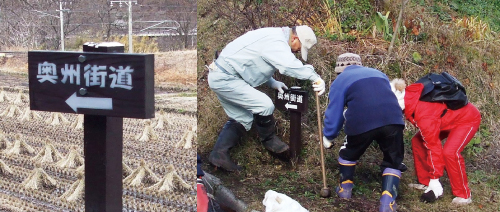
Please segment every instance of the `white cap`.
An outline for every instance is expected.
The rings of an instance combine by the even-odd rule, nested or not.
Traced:
[[[357,65],[362,66],[361,59],[359,55],[352,53],[345,53],[340,55],[339,55],[336,62],[335,72],[338,73],[342,73],[347,66],[353,65]]]
[[[308,51],[311,47],[317,43],[317,39],[313,31],[309,26],[303,25],[301,26],[297,26],[296,28],[296,32],[300,42],[301,42],[301,51],[302,59],[307,62],[307,57]]]

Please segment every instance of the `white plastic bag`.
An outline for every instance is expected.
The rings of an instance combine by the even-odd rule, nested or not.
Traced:
[[[264,206],[266,206],[266,208],[265,212],[309,212],[309,211],[301,206],[298,202],[284,194],[279,193],[272,190],[268,190],[265,195],[265,197],[263,201]]]

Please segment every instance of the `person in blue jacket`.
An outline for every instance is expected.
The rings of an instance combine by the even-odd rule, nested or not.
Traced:
[[[317,43],[316,36],[310,27],[303,25],[291,27],[271,27],[258,29],[248,32],[229,43],[221,52],[216,60],[208,66],[209,70],[208,81],[209,86],[215,93],[229,119],[225,124],[208,158],[211,164],[229,171],[237,171],[243,168],[231,160],[229,150],[239,142],[244,132],[250,130],[254,121],[261,142],[266,149],[275,153],[285,153],[290,147],[275,134],[275,122],[273,115],[275,107],[272,100],[264,93],[254,88],[262,85],[266,85],[277,90],[282,93],[288,87],[283,83],[272,78],[275,72],[295,78],[313,82],[313,88],[320,96],[325,90],[325,83],[315,71],[313,65],[305,64],[295,57],[294,53],[300,52],[303,60],[307,61],[308,50]]]
[[[325,113],[323,133],[323,143],[326,148],[332,148],[333,139],[337,137],[344,125],[345,141],[339,152],[340,183],[335,190],[340,198],[351,198],[354,182],[353,177],[357,161],[364,153],[373,141],[377,142],[383,154],[383,160],[380,166],[383,173],[382,192],[379,211],[395,211],[397,191],[401,174],[407,168],[402,163],[404,156],[403,131],[405,125],[402,112],[397,99],[392,91],[388,77],[380,71],[372,68],[362,66],[360,55],[350,53],[340,54],[337,60],[335,71],[338,75],[331,85],[329,92],[329,103]]]

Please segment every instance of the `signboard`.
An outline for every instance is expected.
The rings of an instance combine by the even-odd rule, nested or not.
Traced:
[[[308,92],[303,90],[300,90],[300,87],[291,87],[291,89],[289,90],[284,90],[284,93],[279,93],[276,89],[275,94],[275,105],[277,109],[284,110],[292,111],[301,113],[305,113],[307,111],[308,101]]]
[[[275,96],[275,105],[277,109],[288,111],[290,112],[290,140],[289,145],[290,149],[289,151],[291,158],[295,160],[299,157],[301,150],[302,143],[301,142],[301,114],[307,112],[308,102],[308,92],[300,89],[300,87],[293,86],[290,90],[286,90],[285,89],[283,93],[279,93],[276,89]]]
[[[28,56],[30,106],[31,110],[72,113],[146,119],[154,117],[154,54],[97,53],[87,52],[29,51]]]

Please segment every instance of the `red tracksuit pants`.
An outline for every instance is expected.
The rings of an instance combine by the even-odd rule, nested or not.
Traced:
[[[209,201],[206,190],[203,183],[199,182],[197,184],[197,212],[207,212],[209,207],[208,208]]]
[[[427,185],[429,184],[430,179],[436,179],[442,176],[444,170],[434,170],[435,167],[444,162],[444,169],[446,169],[451,185],[453,195],[459,197],[466,198],[470,198],[471,196],[470,188],[468,186],[468,182],[465,168],[464,159],[461,154],[465,147],[473,137],[479,128],[479,124],[476,126],[461,126],[448,131],[441,131],[440,136],[440,140],[447,139],[442,149],[442,158],[428,158],[430,151],[426,146],[426,144],[419,130],[412,139],[412,150],[413,152],[415,169],[418,181],[422,184]]]

